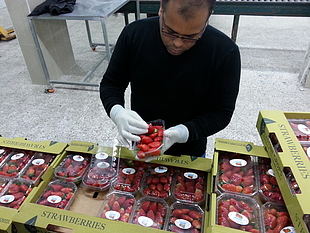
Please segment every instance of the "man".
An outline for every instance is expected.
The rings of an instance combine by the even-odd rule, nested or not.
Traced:
[[[146,122],[158,119],[164,120],[166,125],[164,145],[165,154],[174,155],[181,155],[202,156],[206,150],[207,137],[225,128],[230,122],[234,109],[239,88],[240,74],[240,56],[238,47],[231,39],[206,23],[213,10],[215,0],[161,0],[161,4],[158,17],[149,18],[136,21],[126,26],[119,37],[109,65],[100,85],[100,96],[106,111],[117,126],[120,134],[123,138],[134,141],[141,140],[137,135],[146,133],[148,126]],[[131,110],[124,108],[124,92],[130,82],[131,89]]]

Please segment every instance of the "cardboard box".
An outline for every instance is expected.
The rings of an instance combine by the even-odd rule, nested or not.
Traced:
[[[291,217],[297,233],[309,233],[309,222],[310,208],[309,201],[310,191],[309,187],[310,181],[310,163],[308,158],[289,123],[287,119],[310,119],[310,113],[299,113],[276,111],[260,111],[257,122],[257,128],[261,137],[262,141],[265,146],[272,161],[272,166],[283,197]],[[288,179],[293,176],[296,180],[301,193],[294,193],[289,185]]]
[[[50,141],[45,141],[39,142],[33,141],[29,141],[24,138],[19,137],[14,139],[8,138],[0,137],[0,146],[11,148],[21,149],[26,150],[30,150],[40,152],[55,154],[57,155],[62,153],[68,144],[65,143]],[[0,207],[0,211],[1,215],[0,220],[0,232],[4,232],[8,233],[15,232],[12,228],[11,224],[14,216],[19,210],[4,207]],[[52,169],[47,169],[45,173],[42,175],[41,179],[44,180],[51,176]],[[25,200],[20,209],[24,206],[26,202],[30,199],[34,192],[31,192],[29,196]],[[58,162],[56,158],[53,163]]]
[[[33,190],[34,195],[32,197],[27,203],[13,219],[14,225],[18,232],[28,232],[30,228],[37,232],[48,232],[53,226],[57,226],[60,232],[79,232],[77,233],[100,232],[112,233],[119,232],[129,233],[136,232],[162,232],[164,231],[152,228],[146,228],[142,226],[97,217],[102,205],[104,199],[109,190],[101,192],[88,191],[87,189],[80,188],[69,210],[65,210],[34,204],[38,198],[50,181],[45,179],[40,185]],[[120,156],[121,158],[134,159],[134,154],[126,148],[116,147],[118,148],[104,147],[98,147],[93,143],[74,141],[66,149],[66,151],[59,160],[59,164],[69,151],[71,151],[95,154],[99,152],[105,152],[112,156]],[[187,158],[185,156],[177,157],[165,156],[158,161],[153,161],[156,163],[175,166],[181,165],[180,167],[194,168],[198,160],[199,162],[199,168],[202,170],[211,170],[211,159],[198,158],[192,159],[191,157]],[[209,219],[207,211],[205,215],[205,220]],[[205,189],[209,189],[208,184]],[[205,190],[209,193],[210,191]]]

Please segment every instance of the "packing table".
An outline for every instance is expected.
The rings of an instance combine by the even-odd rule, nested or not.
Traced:
[[[110,16],[126,4],[130,0],[86,0],[88,1],[81,0],[76,2],[73,12],[66,14],[61,14],[57,16],[53,16],[47,13],[37,16],[29,16],[28,19],[31,31],[35,44],[45,77],[47,81],[50,85],[47,91],[49,92],[53,92],[52,84],[66,84],[70,85],[93,86],[99,86],[99,83],[91,83],[87,81],[94,71],[98,68],[101,63],[105,60],[109,61],[110,59],[113,46],[109,43],[105,20]],[[86,24],[86,28],[89,42],[92,49],[93,49],[97,46],[105,46],[106,53],[104,57],[85,75],[81,81],[77,81],[73,82],[67,81],[51,80],[40,44],[35,26],[33,20],[84,20]],[[104,43],[93,43],[90,32],[89,24],[89,20],[101,21]]]

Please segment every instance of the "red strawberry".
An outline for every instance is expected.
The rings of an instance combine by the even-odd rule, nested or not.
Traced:
[[[155,213],[157,212],[157,202],[153,201],[155,202],[151,202],[149,206],[149,210],[152,210],[154,214]]]
[[[155,215],[153,211],[151,210],[149,210],[146,215],[147,217],[154,221],[155,219]]]
[[[122,196],[118,198],[117,201],[118,202],[120,206],[122,206],[126,200],[126,196]]]
[[[230,176],[231,183],[237,186],[241,184],[242,182],[242,176],[240,174],[236,173],[235,173],[233,174],[232,174],[231,178]]]
[[[220,169],[224,172],[226,172],[233,169],[231,168],[233,167],[229,162],[227,159],[225,162],[224,160],[224,162],[220,164]]]
[[[244,176],[242,179],[243,186],[246,187],[250,186],[254,184],[254,176]]]
[[[142,203],[141,208],[146,212],[148,212],[150,204],[150,201],[144,201],[146,202]]]
[[[117,211],[121,210],[120,209],[120,205],[118,201],[114,201],[113,205],[112,206],[112,210]]]
[[[225,226],[226,227],[230,227],[230,225],[227,219],[228,218],[223,217],[219,217],[218,220],[218,225]]]
[[[120,217],[120,221],[124,222],[128,222],[130,217],[129,213],[126,213]]]
[[[159,224],[163,225],[164,223],[163,217],[160,212],[156,212],[155,222]]]
[[[51,187],[52,187],[54,191],[59,191],[64,187],[61,185],[54,184],[56,185],[51,185]]]
[[[270,214],[268,214],[268,213],[264,215],[264,221],[265,227],[271,228],[271,229],[275,228],[277,224],[276,219],[276,217],[274,215]]]
[[[223,187],[222,188],[226,190],[226,191],[235,192],[236,192],[236,186],[233,184],[225,184],[221,186]]]
[[[195,228],[200,230],[201,228],[201,222],[198,220],[193,220],[192,222],[192,226]]]
[[[129,198],[131,199],[127,199],[123,204],[123,207],[126,209],[130,207],[131,205],[132,207],[135,201],[135,199],[133,198]]]
[[[173,216],[178,217],[176,218],[181,218],[182,214],[182,211],[180,209],[176,209],[174,210],[173,211]]]
[[[201,219],[202,217],[203,216],[199,213],[195,211],[191,211],[187,214],[192,218],[195,219]]]

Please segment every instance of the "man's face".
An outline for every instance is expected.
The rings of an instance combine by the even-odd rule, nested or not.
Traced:
[[[178,9],[179,5],[178,1],[171,0],[167,5],[165,11],[160,10],[160,26],[161,38],[169,53],[176,56],[181,54],[186,51],[190,49],[202,35],[205,29],[207,20],[209,15],[208,11],[204,9],[199,9],[194,13],[195,17],[186,20],[175,11]]]

